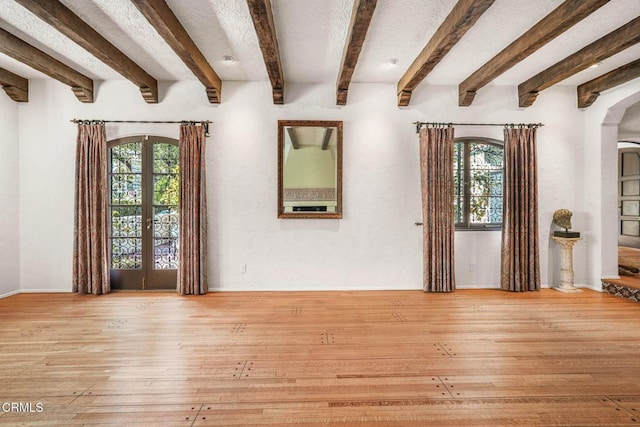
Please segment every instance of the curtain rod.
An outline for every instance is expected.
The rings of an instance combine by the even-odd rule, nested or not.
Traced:
[[[92,122],[115,123],[150,123],[173,124],[177,124],[187,122],[192,123],[196,123],[209,124],[213,122],[206,120],[194,120],[172,121],[153,121],[143,120],[139,121],[129,120],[102,120],[92,119],[88,120],[82,119],[71,119],[70,122],[77,123]]]
[[[414,125],[416,125],[416,132],[418,132],[422,126],[447,126],[451,127],[456,126],[487,126],[510,127],[512,128],[517,127],[526,127],[535,128],[544,126],[543,123],[482,123],[463,123],[441,122],[413,122]]]
[[[141,120],[137,121],[133,120],[105,120],[89,119],[91,120],[83,119],[71,119],[70,122],[77,124],[104,123],[148,123],[169,124],[200,123],[205,129],[205,135],[206,137],[210,136],[209,131],[209,126],[212,122],[208,120],[194,121],[195,120],[172,121],[157,121]]]

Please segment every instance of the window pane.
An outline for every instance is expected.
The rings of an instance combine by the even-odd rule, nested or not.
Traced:
[[[471,197],[470,202],[470,223],[475,224],[500,224],[502,221],[502,197],[486,197],[482,196],[480,197]]]
[[[179,204],[179,157],[179,148],[175,145],[164,143],[154,143],[153,148],[153,178],[154,182],[153,203],[155,205],[174,206]]]
[[[474,143],[470,143],[470,165],[471,169],[503,169],[503,148],[499,146],[491,144]]]
[[[178,207],[179,201],[179,146],[163,143],[154,143],[153,148],[153,240],[153,249],[154,257],[153,268],[160,270],[177,269],[178,263],[178,249],[179,227]]]
[[[119,145],[111,148],[111,173],[141,173],[142,155],[142,144],[140,141],[135,143],[131,143]]]
[[[471,196],[502,196],[502,190],[503,174],[502,170],[471,169],[470,174],[471,174],[470,181],[470,188]]]
[[[154,269],[177,269],[178,259],[178,254],[179,220],[177,207],[154,207],[153,237],[154,257]]]
[[[622,201],[622,215],[629,216],[640,216],[640,202],[638,201],[634,201],[632,200],[628,201],[624,200],[626,201]]]
[[[153,232],[154,238],[178,238],[179,222],[178,211],[177,207],[154,207],[154,213]]]
[[[470,198],[470,224],[497,224],[502,223],[503,148],[492,144],[470,143],[470,171],[469,184]]]
[[[176,270],[178,267],[178,239],[154,239],[154,269],[161,270]]]
[[[142,175],[142,142],[135,142],[113,146],[109,151],[111,163],[110,172],[111,254],[111,269],[142,269],[142,263]]]
[[[141,237],[142,233],[142,223],[141,206],[111,206],[111,237]]]
[[[640,180],[628,180],[622,182],[622,196],[629,196],[640,195]]]
[[[463,222],[464,203],[464,143],[454,143],[454,163],[453,167],[454,175],[454,219],[456,224],[459,224]]]
[[[154,157],[153,162],[154,167],[153,170],[154,173],[178,173],[178,169],[179,165],[178,161],[179,157],[179,147],[176,145],[164,143],[154,143],[153,146]]]
[[[624,220],[626,221],[622,221],[622,227],[621,234],[631,236],[640,236],[640,222],[636,221],[628,221]]]
[[[138,238],[125,239],[123,238],[112,238],[111,253],[111,268],[116,269],[141,269],[142,265],[142,240]]]
[[[179,178],[177,174],[154,174],[153,178],[154,182],[153,203],[154,205],[173,206],[177,206],[179,203]]]
[[[503,168],[503,146],[482,142],[478,140],[472,141],[468,140],[456,143],[456,154],[464,159],[463,147],[466,146],[468,151],[468,164],[466,170],[461,159],[455,188],[456,204],[456,223],[463,226],[473,226],[493,224],[502,224],[502,204]],[[468,206],[464,206],[464,200],[468,200]],[[453,165],[458,166],[458,162]]]
[[[622,164],[622,176],[629,176],[636,175],[640,174],[640,158],[638,153],[623,153],[622,155],[623,159]]]
[[[118,205],[139,205],[142,203],[141,176],[140,174],[115,174],[111,176],[111,204]]]

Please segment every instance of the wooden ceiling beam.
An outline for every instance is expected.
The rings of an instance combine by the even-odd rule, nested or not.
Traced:
[[[170,8],[164,0],[131,0],[138,9],[186,65],[205,87],[209,102],[216,104],[221,102],[221,94],[222,84],[221,80]]]
[[[287,131],[289,135],[292,145],[293,149],[297,149],[299,148],[299,144],[297,134],[294,127],[286,127]]]
[[[284,76],[280,58],[278,43],[270,0],[247,0],[247,2],[262,53],[272,88],[273,100],[274,104],[284,104]]]
[[[5,30],[0,28],[0,52],[5,54],[49,76],[69,86],[80,101],[86,103],[93,103],[93,81],[89,78],[17,37]]]
[[[459,0],[449,14],[400,80],[397,87],[398,106],[408,106],[413,91],[417,86],[476,22],[489,7],[493,4],[495,0]]]
[[[325,128],[322,145],[322,150],[327,150],[327,149],[329,145],[334,128],[328,127],[329,128]]]
[[[81,19],[63,4],[58,1],[24,0],[15,0],[21,5],[81,46],[90,53],[139,87],[144,100],[148,103],[158,103],[158,97],[157,80],[150,75],[101,35],[92,27]]]
[[[584,108],[591,106],[602,92],[632,80],[640,77],[640,59],[639,59],[580,85],[577,87],[578,99],[578,108]]]
[[[0,84],[9,97],[16,102],[28,102],[28,79],[13,73],[3,68],[0,68]]]
[[[470,106],[475,96],[477,91],[565,31],[611,0],[567,0],[555,9],[508,46],[472,74],[459,85],[459,106]]]
[[[337,81],[337,105],[346,106],[349,85],[368,31],[377,2],[377,0],[355,0],[352,12],[350,25],[340,68],[340,74]]]
[[[530,107],[541,91],[623,50],[640,42],[640,16],[621,27],[594,42],[522,83],[518,87],[519,107]]]

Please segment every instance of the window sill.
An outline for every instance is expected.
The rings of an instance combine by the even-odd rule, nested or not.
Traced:
[[[455,230],[456,232],[460,231],[461,232],[483,232],[498,231],[502,231],[502,230],[501,226],[489,226],[487,227],[456,227]]]

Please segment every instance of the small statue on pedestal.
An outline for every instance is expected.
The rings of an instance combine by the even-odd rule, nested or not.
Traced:
[[[580,238],[580,232],[572,232],[568,230],[572,227],[571,221],[572,213],[569,209],[559,209],[554,212],[553,217],[553,223],[564,229],[564,231],[554,231],[554,236],[558,237],[569,238]]]

